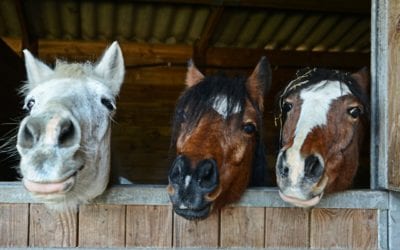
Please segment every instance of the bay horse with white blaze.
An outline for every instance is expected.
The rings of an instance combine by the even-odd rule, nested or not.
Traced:
[[[368,118],[369,108],[368,94],[369,78],[367,71],[363,69],[353,74],[333,70],[315,69],[305,69],[297,72],[297,78],[289,83],[282,93],[279,100],[281,123],[281,146],[276,165],[277,182],[280,190],[279,194],[283,200],[296,206],[307,207],[316,205],[321,199],[324,193],[331,193],[347,189],[351,186],[359,164],[359,153],[364,131],[364,125]]]
[[[29,113],[20,123],[17,139],[17,149],[21,157],[20,168],[23,184],[37,201],[43,202],[51,208],[62,210],[70,208],[75,209],[78,204],[86,203],[102,193],[108,184],[110,168],[110,147],[111,119],[116,109],[115,100],[123,81],[125,69],[122,53],[118,43],[114,42],[106,51],[101,59],[96,64],[88,63],[69,63],[57,60],[54,70],[34,57],[28,50],[24,50],[25,62],[28,79],[22,90],[25,100],[24,108]]]
[[[179,99],[176,108],[174,118],[172,141],[171,145],[176,149],[177,156],[170,169],[168,191],[175,212],[184,218],[193,220],[204,219],[214,210],[239,199],[252,179],[252,185],[264,185],[266,164],[263,144],[261,140],[263,104],[264,93],[269,89],[271,82],[271,71],[267,59],[263,57],[249,78],[229,78],[222,75],[204,76],[190,61],[187,73],[186,80],[187,89],[183,93]]]

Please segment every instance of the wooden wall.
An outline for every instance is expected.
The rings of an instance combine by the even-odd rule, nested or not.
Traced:
[[[378,209],[345,209],[323,208],[306,209],[296,208],[234,207],[225,208],[203,221],[188,221],[174,214],[170,205],[120,205],[102,204],[81,206],[79,212],[58,213],[50,211],[41,204],[0,204],[0,247],[208,247],[212,248],[219,247],[312,248],[321,249],[325,248],[378,249]]]

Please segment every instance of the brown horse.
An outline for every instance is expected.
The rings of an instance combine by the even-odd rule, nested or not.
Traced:
[[[271,82],[271,71],[267,59],[263,57],[249,78],[229,78],[221,75],[217,75],[205,77],[193,64],[189,63],[186,81],[187,88],[179,99],[175,111],[172,141],[172,145],[176,150],[177,156],[170,169],[168,191],[175,213],[187,219],[204,219],[214,210],[239,199],[251,180],[253,185],[263,185],[265,177],[265,156],[260,134],[262,129],[263,97]]]
[[[321,69],[305,69],[297,73],[297,78],[288,84],[280,97],[280,112],[283,123],[281,130],[281,149],[279,153],[276,166],[277,182],[280,189],[279,193],[282,199],[294,205],[302,207],[308,207],[316,205],[321,199],[323,194],[344,190],[350,187],[357,170],[359,162],[359,151],[369,107],[367,95],[369,86],[369,78],[365,68],[352,75],[338,71]]]

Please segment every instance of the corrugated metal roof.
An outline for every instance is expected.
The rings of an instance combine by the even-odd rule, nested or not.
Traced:
[[[70,0],[56,1],[46,0],[42,1],[29,0],[23,1],[29,31],[40,39],[73,40],[117,40],[156,44],[180,44],[193,45],[196,40],[200,38],[207,22],[215,6],[203,4],[199,4],[143,2],[139,3],[128,1],[84,1]],[[369,52],[370,42],[370,16],[365,14],[308,11],[302,10],[281,10],[265,8],[225,6],[221,17],[215,28],[210,40],[209,47],[218,47],[262,48],[276,50]],[[1,0],[0,5],[0,37],[21,37],[21,31],[17,13],[13,0]]]

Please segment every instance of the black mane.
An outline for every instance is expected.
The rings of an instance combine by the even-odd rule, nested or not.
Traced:
[[[250,99],[246,87],[246,78],[242,77],[229,78],[222,74],[210,76],[205,77],[202,81],[184,91],[178,100],[173,118],[173,122],[171,143],[171,150],[175,147],[177,139],[180,133],[190,132],[198,123],[205,114],[214,115],[218,115],[213,109],[213,103],[217,97],[222,96],[227,97],[227,121],[231,115],[235,112],[238,122],[242,121],[246,99]],[[253,173],[252,182],[256,185],[264,185],[266,164],[264,150],[264,146],[261,140],[261,131],[257,131],[257,146],[253,160]],[[252,103],[257,113],[258,122],[262,129],[262,113],[256,104]],[[181,131],[181,124],[185,121],[186,123],[185,131]],[[235,110],[239,105],[239,114]],[[257,176],[257,180],[253,179]]]

